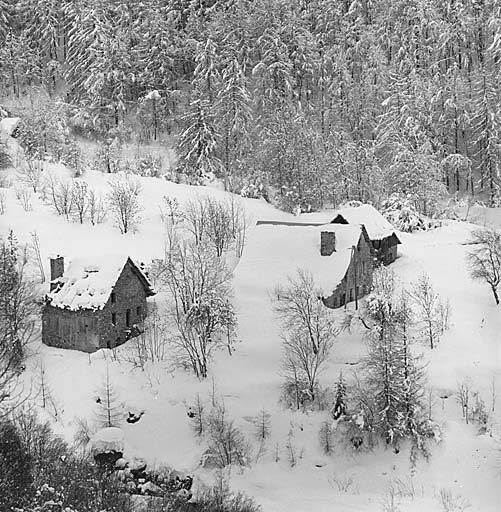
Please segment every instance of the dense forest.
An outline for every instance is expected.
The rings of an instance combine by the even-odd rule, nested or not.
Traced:
[[[36,86],[62,107],[71,129],[101,139],[139,137],[143,142],[159,138],[177,146],[177,170],[193,182],[205,176],[218,176],[229,190],[252,196],[271,195],[284,209],[308,211],[329,203],[357,200],[379,204],[391,194],[401,194],[423,213],[432,214],[440,198],[448,192],[474,194],[492,207],[500,202],[501,4],[493,0],[0,0],[0,87],[4,94],[21,98]]]

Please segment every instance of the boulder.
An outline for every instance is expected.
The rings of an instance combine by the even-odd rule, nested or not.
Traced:
[[[123,457],[125,442],[124,432],[120,428],[114,427],[108,427],[98,431],[92,438],[89,443],[90,452],[98,464],[109,465],[114,466],[118,460]]]

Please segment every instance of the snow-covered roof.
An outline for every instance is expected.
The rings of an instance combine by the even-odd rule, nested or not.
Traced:
[[[343,217],[348,224],[357,225],[363,224],[365,227],[371,240],[379,240],[395,234],[395,228],[385,219],[381,213],[372,206],[368,204],[363,204],[359,206],[342,208],[336,211],[333,221],[339,216]]]
[[[100,256],[98,264],[95,260],[90,261],[86,258],[75,258],[65,269],[63,276],[52,281],[59,284],[58,288],[48,294],[48,300],[52,306],[70,310],[89,309],[102,309],[108,300],[113,289],[126,264],[130,262],[133,270],[142,282],[148,296],[155,294],[153,288],[144,274],[140,269],[129,257],[122,255],[112,255],[110,256]]]
[[[293,277],[298,268],[306,269],[311,273],[316,284],[327,295],[331,293],[343,279],[350,264],[353,246],[357,244],[362,233],[362,228],[358,225],[327,224],[321,226],[301,225],[272,225],[262,224],[255,228],[252,238],[247,245],[243,258],[245,266],[255,269],[256,275],[265,275],[277,283],[289,276]],[[321,239],[321,232],[334,232],[336,236],[336,250],[329,256],[322,256],[320,251]]]

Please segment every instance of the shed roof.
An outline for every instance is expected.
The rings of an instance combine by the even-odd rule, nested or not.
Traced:
[[[330,294],[343,279],[350,264],[352,253],[352,247],[357,244],[364,232],[360,225],[327,224],[322,226],[300,225],[271,225],[263,224],[256,227],[253,234],[252,240],[248,243],[239,267],[247,267],[257,274],[267,276],[277,283],[289,276],[293,276],[299,268],[309,271],[312,275],[316,285],[320,287],[325,294]],[[322,231],[336,232],[336,250],[329,256],[321,256],[320,249]]]
[[[371,240],[379,240],[394,235],[400,243],[396,235],[394,227],[385,219],[381,213],[372,206],[368,204],[364,204],[354,207],[349,207],[338,209],[332,223],[345,223],[355,225],[363,224],[364,225]]]
[[[113,289],[125,266],[129,265],[141,282],[148,297],[155,293],[152,286],[143,272],[128,256],[120,255],[100,257],[100,261],[98,264],[85,258],[76,258],[72,260],[65,270],[63,276],[53,281],[60,286],[46,296],[51,306],[72,310],[89,309],[93,310],[102,309],[108,300]]]

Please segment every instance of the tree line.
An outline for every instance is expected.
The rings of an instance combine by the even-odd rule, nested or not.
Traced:
[[[195,179],[214,174],[224,180],[228,189],[257,195],[267,186],[285,209],[311,210],[327,203],[356,199],[378,203],[393,191],[411,197],[422,212],[433,213],[438,198],[447,190],[482,194],[491,206],[499,200],[499,74],[501,6],[493,0],[359,0],[347,1],[313,0],[146,0],[140,3],[126,0],[32,1],[1,0],[0,5],[0,78],[3,89],[19,96],[30,85],[42,86],[52,95],[60,92],[71,106],[74,121],[103,134],[115,129],[131,129],[150,139],[165,131],[178,135],[178,168]]]

